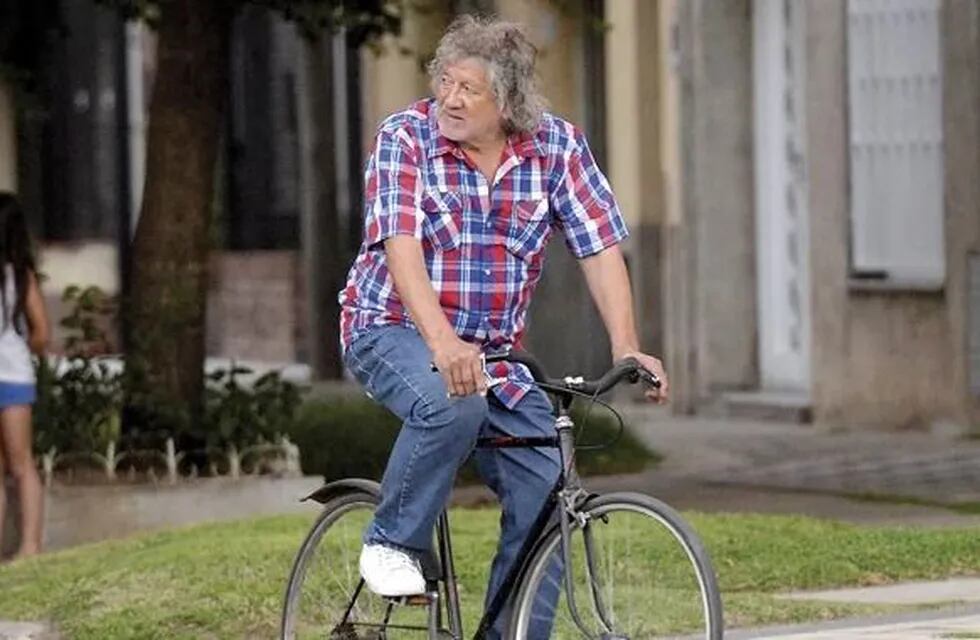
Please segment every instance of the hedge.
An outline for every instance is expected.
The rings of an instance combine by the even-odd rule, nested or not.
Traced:
[[[288,437],[300,447],[302,468],[305,474],[322,476],[328,481],[345,477],[365,477],[379,479],[383,473],[389,452],[400,428],[398,419],[386,410],[367,398],[339,396],[335,398],[310,400],[302,406]],[[626,429],[617,440],[618,420],[597,406],[583,426],[583,411],[573,409],[573,416],[576,420],[580,449],[577,457],[579,472],[586,475],[604,475],[638,472],[656,463],[660,456],[645,447]],[[461,482],[468,483],[479,480],[469,463],[461,473]],[[613,442],[609,448],[591,449],[591,445]]]

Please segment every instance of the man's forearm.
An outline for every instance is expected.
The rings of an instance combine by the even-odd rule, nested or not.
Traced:
[[[628,274],[621,251],[618,246],[613,246],[595,255],[582,259],[580,263],[584,272],[590,293],[599,311],[609,336],[614,360],[628,353],[639,351],[639,345],[635,325],[632,296]]]
[[[423,338],[430,346],[455,334],[443,311],[425,265],[420,242],[416,238],[405,235],[397,235],[385,240],[384,244],[388,266],[398,294]]]

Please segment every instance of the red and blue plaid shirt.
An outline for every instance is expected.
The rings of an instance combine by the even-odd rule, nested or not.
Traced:
[[[439,134],[434,100],[423,100],[383,121],[366,171],[364,240],[339,297],[341,308],[341,340],[344,348],[373,327],[395,324],[413,326],[388,270],[382,241],[399,233],[420,239],[428,272],[447,318],[461,339],[478,344],[487,353],[520,347],[531,295],[541,276],[546,244],[555,229],[561,231],[570,250],[579,258],[593,255],[623,240],[629,233],[607,181],[597,166],[582,133],[569,123],[547,113],[534,133],[510,136],[492,186],[456,143]],[[531,379],[524,367],[500,363],[492,367],[491,374],[508,380],[492,389],[496,396],[510,408],[531,388]]]

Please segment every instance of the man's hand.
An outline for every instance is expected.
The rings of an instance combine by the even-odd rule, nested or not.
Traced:
[[[462,340],[455,336],[451,336],[431,346],[434,364],[443,377],[449,390],[450,395],[465,396],[477,393],[481,395],[486,395],[486,380],[481,359],[481,352],[478,347]]]
[[[641,365],[653,374],[660,380],[661,384],[660,388],[650,388],[645,391],[645,396],[650,400],[659,404],[663,404],[667,402],[669,398],[669,381],[661,360],[655,357],[636,351],[628,351],[630,352],[621,353],[614,359],[617,361],[630,357],[636,359]]]

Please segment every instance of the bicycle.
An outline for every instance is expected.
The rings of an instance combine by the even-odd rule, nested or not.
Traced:
[[[591,494],[583,488],[575,467],[575,433],[569,411],[575,396],[606,404],[597,398],[623,381],[659,385],[659,381],[632,359],[623,360],[595,381],[579,378],[549,379],[530,354],[511,352],[486,357],[487,363],[504,359],[527,366],[537,383],[554,397],[556,435],[548,437],[495,437],[478,439],[477,447],[558,447],[562,463],[559,478],[537,517],[508,576],[480,620],[473,639],[481,639],[510,604],[509,638],[524,640],[587,638],[598,640],[636,640],[679,635],[718,640],[723,637],[722,601],[709,555],[693,529],[668,505],[648,495],[637,493]],[[460,593],[453,555],[448,513],[444,510],[438,519],[433,547],[422,559],[427,593],[405,598],[385,598],[369,592],[357,570],[362,535],[379,500],[380,485],[371,480],[354,478],[330,482],[305,498],[325,505],[295,557],[286,590],[280,633],[282,640],[314,637],[335,640],[386,640],[405,637],[460,640],[464,637]],[[322,559],[327,567],[313,567]]]

